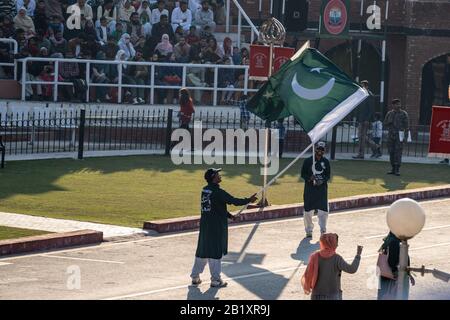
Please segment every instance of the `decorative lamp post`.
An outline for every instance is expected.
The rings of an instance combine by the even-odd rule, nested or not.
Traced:
[[[397,296],[397,300],[407,300],[409,293],[408,259],[408,250],[409,246],[407,240],[411,239],[421,231],[425,223],[425,212],[418,202],[408,198],[404,198],[396,201],[389,207],[387,214],[387,223],[391,232],[397,236],[401,241],[400,248],[399,271],[398,277]]]

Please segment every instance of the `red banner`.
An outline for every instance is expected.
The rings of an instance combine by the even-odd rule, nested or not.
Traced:
[[[249,74],[249,78],[253,80],[266,80],[269,73],[270,53],[270,47],[266,46],[256,45],[250,45],[250,61]]]
[[[433,106],[432,111],[432,119],[430,129],[430,137],[429,152],[429,156],[440,157],[446,157],[450,156],[450,107]]]
[[[284,63],[285,63],[294,55],[295,51],[293,48],[281,47],[278,47],[274,48],[274,55],[275,57],[273,65],[273,73],[276,73],[281,67]]]
[[[250,45],[250,62],[249,75],[250,79],[255,80],[267,80],[269,75],[270,53],[270,46],[254,45]],[[294,55],[295,51],[293,48],[274,47],[273,73],[277,72],[285,62],[286,62]]]

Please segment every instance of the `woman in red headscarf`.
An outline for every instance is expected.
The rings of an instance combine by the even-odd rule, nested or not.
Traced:
[[[358,270],[363,246],[357,246],[357,253],[352,263],[348,264],[340,255],[335,252],[338,245],[338,235],[333,233],[325,233],[320,238],[320,250],[311,255],[306,269],[301,281],[305,294],[311,294],[311,300],[342,300],[341,279],[341,275],[342,271],[353,274]]]

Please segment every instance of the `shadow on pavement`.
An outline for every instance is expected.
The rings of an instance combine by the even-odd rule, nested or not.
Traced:
[[[308,238],[304,237],[299,244],[295,253],[291,254],[291,259],[302,261],[305,265],[308,263],[309,257],[315,251],[320,249],[320,245],[318,241],[317,240],[314,244],[311,238]]]
[[[204,292],[201,291],[199,287],[192,285],[188,287],[187,300],[218,300],[219,298],[220,297],[216,297],[216,295],[219,289],[210,287],[209,289]]]

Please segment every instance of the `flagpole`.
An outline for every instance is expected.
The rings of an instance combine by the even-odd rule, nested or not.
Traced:
[[[268,155],[269,149],[268,151],[269,145],[269,123],[271,122],[266,121],[265,126],[265,140],[264,161],[264,169],[263,186],[263,190],[261,202],[261,206],[264,207],[268,204],[267,199],[267,192],[266,190],[268,174]],[[270,78],[272,74],[273,64],[273,44],[271,41],[270,46],[269,67],[269,71],[268,78]]]
[[[314,146],[314,143],[311,143],[308,147],[303,150],[292,162],[281,171],[264,186],[256,195],[257,196],[266,191],[265,190],[265,189],[272,185],[278,178],[282,175],[300,159],[310,148]],[[235,216],[237,216],[241,215],[244,210],[246,210],[249,205],[250,204],[246,204]]]

